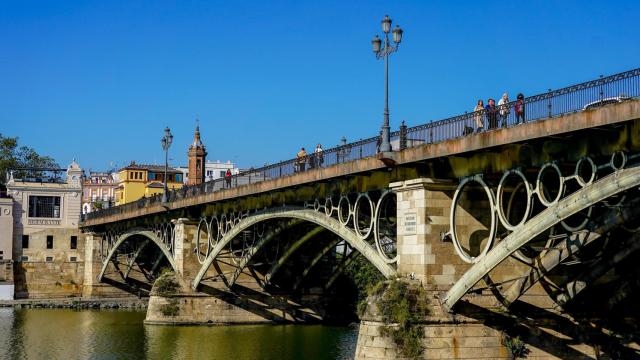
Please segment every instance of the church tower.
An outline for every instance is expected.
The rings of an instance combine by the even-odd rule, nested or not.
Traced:
[[[206,149],[201,140],[199,128],[197,124],[195,131],[193,143],[189,146],[188,155],[188,185],[195,185],[203,183],[205,180],[205,163],[207,154]]]

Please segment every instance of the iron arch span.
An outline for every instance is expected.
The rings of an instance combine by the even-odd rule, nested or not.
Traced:
[[[441,300],[442,305],[447,311],[451,311],[453,307],[468,291],[494,268],[536,236],[552,226],[559,223],[574,214],[609,197],[640,185],[640,166],[626,169],[619,170],[597,181],[591,183],[552,205],[525,223],[523,227],[518,231],[510,234],[471,267],[449,290]]]
[[[120,235],[117,240],[113,245],[103,263],[102,268],[97,280],[101,282],[109,264],[112,260],[114,256],[116,256],[120,247],[130,238],[137,235],[145,237],[149,241],[155,244],[161,251],[170,264],[174,272],[178,270],[172,254],[163,241],[158,237],[156,233],[150,230],[142,228],[134,228]]]
[[[391,278],[396,275],[396,271],[379,253],[376,248],[360,237],[352,230],[344,226],[339,221],[320,212],[303,208],[295,207],[282,207],[253,214],[242,219],[217,242],[206,258],[192,284],[192,288],[196,290],[207,272],[220,253],[229,243],[233,239],[244,231],[257,224],[270,220],[278,219],[283,220],[300,220],[310,222],[322,227],[338,236],[363,255],[381,274],[387,278]],[[242,262],[246,263],[249,259]],[[256,254],[253,251],[251,255]]]

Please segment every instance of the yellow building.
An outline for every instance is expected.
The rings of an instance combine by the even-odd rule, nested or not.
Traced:
[[[149,197],[158,194],[162,194],[163,188],[164,166],[135,164],[133,161],[130,165],[119,170],[118,175],[118,185],[115,193],[116,201],[116,205],[132,202],[144,197]],[[183,187],[183,174],[178,170],[169,168],[167,172],[167,185],[168,189],[176,189]]]

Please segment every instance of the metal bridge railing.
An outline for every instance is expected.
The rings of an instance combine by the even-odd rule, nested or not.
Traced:
[[[525,121],[528,122],[546,119],[640,96],[640,68],[621,73],[533,96],[524,99]],[[378,151],[380,136],[370,138],[328,149],[319,156],[311,154],[303,158],[292,159],[258,168],[253,168],[232,176],[231,179],[216,179],[199,185],[187,186],[169,192],[168,201],[172,202],[181,199],[222,190],[228,188],[279,178],[318,167],[324,167],[374,156]],[[485,110],[463,114],[413,127],[403,130],[402,139],[399,131],[391,133],[391,142],[393,150],[400,150],[401,145],[408,147],[435,143],[467,136],[477,131],[477,118],[484,124],[482,131],[491,131],[496,129],[512,127],[518,125],[513,101],[496,110],[509,110],[503,122],[497,113],[497,128],[490,128],[490,115]],[[127,212],[161,202],[161,195],[156,196],[86,214],[85,220]]]

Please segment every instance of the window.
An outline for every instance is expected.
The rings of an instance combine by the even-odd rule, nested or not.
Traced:
[[[23,262],[29,261],[29,260],[28,256],[21,256],[21,261],[25,261]]]
[[[53,249],[53,236],[51,235],[47,235],[46,240],[46,248],[49,249]]]
[[[29,196],[29,217],[44,218],[61,218],[60,210],[61,198],[58,196]]]
[[[53,261],[53,257],[51,256],[47,256],[45,259],[46,262],[51,262]]]
[[[220,171],[219,173],[220,177],[224,178],[226,173],[226,171]]]
[[[25,249],[29,247],[29,235],[22,235],[22,248]]]
[[[71,236],[70,239],[70,248],[73,249],[77,249],[77,236]]]
[[[73,256],[70,257],[70,262],[75,262],[77,261],[77,257]]]
[[[182,180],[182,175],[180,174],[176,174],[175,177],[176,181],[175,179],[176,182],[181,182]]]

